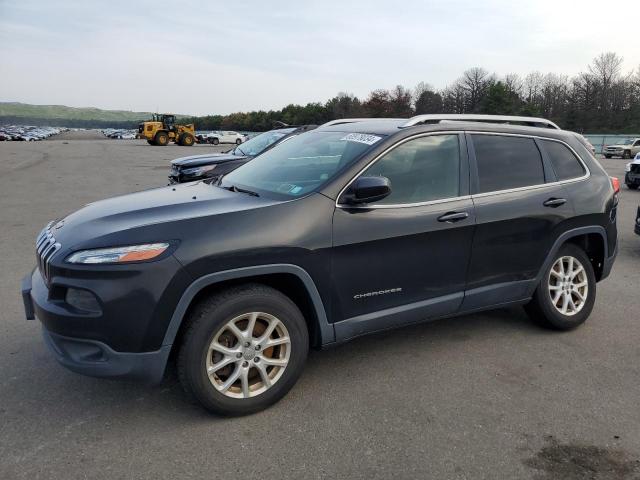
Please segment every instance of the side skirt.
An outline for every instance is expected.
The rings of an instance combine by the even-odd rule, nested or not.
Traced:
[[[335,323],[336,342],[322,345],[322,349],[330,348],[347,342],[358,337],[422,323],[426,323],[437,320],[462,316],[475,313],[509,307],[524,305],[530,301],[532,297],[523,297],[515,300],[457,310],[453,312],[447,308],[459,303],[463,296],[462,292],[450,295],[391,309],[374,312],[369,314],[351,318]],[[442,313],[447,309],[449,313]],[[441,310],[438,314],[436,309]]]

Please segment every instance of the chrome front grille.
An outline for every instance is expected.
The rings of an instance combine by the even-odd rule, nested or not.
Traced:
[[[51,228],[55,222],[50,222],[41,232],[38,236],[36,242],[36,248],[38,267],[43,277],[47,283],[50,281],[50,262],[54,255],[61,247],[60,243],[57,242],[51,231]]]

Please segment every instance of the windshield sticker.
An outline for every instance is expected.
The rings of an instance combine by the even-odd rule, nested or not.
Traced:
[[[379,141],[382,137],[377,136],[368,134],[355,133],[351,133],[340,139],[343,141],[350,141],[367,144],[368,145],[372,145]]]

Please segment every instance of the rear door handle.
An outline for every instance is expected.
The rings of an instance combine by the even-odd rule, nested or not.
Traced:
[[[445,222],[452,223],[463,220],[469,217],[469,214],[466,212],[449,212],[444,214],[436,219],[440,222]]]
[[[567,200],[563,198],[551,198],[547,200],[542,204],[546,207],[550,207],[555,208],[560,206],[566,203]]]

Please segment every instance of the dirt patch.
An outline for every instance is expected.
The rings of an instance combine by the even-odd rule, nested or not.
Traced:
[[[543,480],[554,480],[558,479],[569,480],[640,480],[640,460],[631,459],[623,450],[611,449],[588,445],[574,444],[562,444],[550,436],[547,443],[535,456],[524,461],[525,465],[540,471],[536,478]]]

